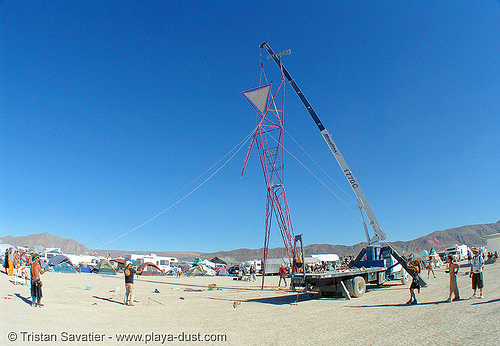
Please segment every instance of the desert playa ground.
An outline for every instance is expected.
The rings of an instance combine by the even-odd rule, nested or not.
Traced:
[[[462,301],[444,303],[448,293],[448,276],[442,268],[436,270],[436,278],[427,279],[428,285],[417,296],[420,304],[411,306],[403,305],[409,299],[408,286],[392,285],[367,290],[363,297],[350,300],[344,298],[324,299],[308,294],[298,295],[284,289],[277,289],[278,277],[266,277],[264,290],[260,289],[260,278],[255,282],[234,281],[229,277],[137,277],[135,284],[135,306],[123,306],[124,282],[123,274],[112,276],[85,274],[45,273],[42,278],[44,283],[44,308],[32,308],[29,303],[29,286],[15,285],[11,277],[0,274],[1,345],[60,344],[88,345],[92,344],[115,345],[149,344],[193,344],[301,345],[310,344],[333,345],[466,345],[497,345],[500,338],[500,265],[496,263],[485,267],[485,287],[483,299],[468,299],[472,293],[469,277],[465,273],[469,268],[461,268],[458,281]],[[142,341],[119,341],[120,333],[142,337]],[[217,290],[209,290],[208,285],[216,283]],[[51,338],[51,341],[34,341],[38,339]],[[196,338],[208,339],[194,342]]]

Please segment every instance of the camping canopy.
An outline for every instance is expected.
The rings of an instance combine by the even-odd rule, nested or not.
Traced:
[[[202,265],[196,265],[189,269],[186,274],[189,276],[203,276],[205,275],[210,276],[215,276],[215,274],[216,274],[214,270],[206,266]]]
[[[216,267],[215,263],[212,262],[207,259],[204,260],[197,263],[199,266],[200,264],[211,268],[215,268]]]
[[[63,255],[56,255],[49,260],[47,264],[49,266],[56,266],[62,263],[69,263],[72,267],[73,265],[71,261],[67,256]]]
[[[181,267],[183,273],[184,272],[188,272],[189,270],[192,266],[189,264],[187,263],[183,263],[178,266]]]
[[[124,269],[125,267],[125,260],[122,258],[113,258],[115,259],[111,259],[112,264],[114,264],[116,268],[120,269]]]
[[[223,268],[219,268],[219,270],[218,270],[216,275],[219,276],[228,276],[229,274],[227,270],[228,269]]]
[[[142,269],[142,273],[139,275],[149,275],[153,276],[160,275],[165,275],[161,269],[156,265],[152,263],[148,262],[143,264],[138,267],[138,271],[141,271]]]
[[[109,274],[116,275],[117,273],[115,269],[108,260],[104,258],[105,259],[102,259],[96,267],[94,271],[98,274]]]
[[[52,271],[60,273],[78,273],[78,272],[75,267],[74,267],[68,262],[64,261],[52,267]]]
[[[205,273],[202,267],[202,266],[195,265],[187,271],[186,275],[191,276],[201,276],[205,275]]]
[[[336,262],[340,261],[340,259],[339,255],[335,254],[314,254],[310,256],[315,259],[313,260],[312,261],[309,257],[309,261],[307,257],[306,258],[306,264],[315,263],[319,261],[326,262]]]
[[[80,264],[79,267],[81,273],[91,273],[92,271],[91,267],[87,264],[89,263],[84,262]]]

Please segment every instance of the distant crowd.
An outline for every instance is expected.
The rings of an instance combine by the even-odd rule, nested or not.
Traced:
[[[10,249],[6,249],[4,259],[4,265],[5,271],[8,275],[12,276],[15,270],[31,265],[31,259],[35,252],[18,251],[12,247]]]
[[[40,255],[33,252],[20,251],[11,247],[5,251],[4,262],[5,273],[9,276],[15,276],[15,283],[20,276],[22,280],[27,281],[29,276],[31,288],[31,305],[34,307],[40,307],[44,306],[41,302],[42,296],[42,288],[41,275],[45,273],[40,264]]]

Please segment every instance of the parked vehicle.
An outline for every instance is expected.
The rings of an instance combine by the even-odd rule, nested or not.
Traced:
[[[237,276],[241,270],[241,266],[234,266],[230,268],[229,269],[228,271],[229,275],[235,275]]]
[[[470,252],[471,254],[471,251],[467,245],[463,244],[464,245],[459,245],[455,244],[454,246],[446,248],[445,251],[447,256],[451,254],[452,255],[454,256],[455,260],[460,261],[469,259],[468,258]]]

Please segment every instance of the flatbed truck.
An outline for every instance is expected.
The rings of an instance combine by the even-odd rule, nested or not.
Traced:
[[[409,283],[413,276],[419,280],[421,287],[425,287],[426,283],[408,264],[406,260],[398,255],[396,251],[388,245],[386,246],[374,246],[363,249],[351,263],[349,268],[340,269],[317,273],[313,272],[307,274],[305,265],[301,263],[292,267],[291,286],[292,292],[302,287],[304,291],[318,292],[323,296],[344,296],[350,299],[352,297],[360,297],[365,293],[367,284],[372,284],[379,286],[389,281],[399,280],[403,284]],[[294,253],[301,255],[303,253],[302,235],[296,235],[294,241]],[[296,246],[300,241],[300,251]],[[371,249],[376,250],[370,253]]]

